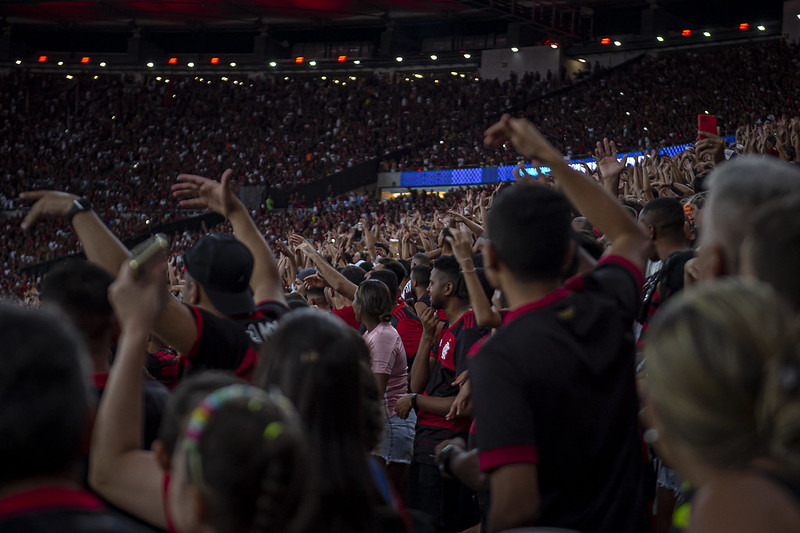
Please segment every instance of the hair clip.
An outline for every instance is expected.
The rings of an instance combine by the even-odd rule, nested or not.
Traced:
[[[268,424],[264,430],[264,436],[266,440],[273,440],[282,434],[284,426],[281,422],[275,422]]]
[[[781,364],[780,381],[781,388],[786,392],[791,392],[797,389],[799,380],[797,365],[795,363],[787,362],[782,365]]]
[[[315,350],[310,350],[312,351],[305,352],[301,354],[300,358],[303,363],[316,363],[319,359],[319,353]]]
[[[193,482],[199,487],[203,487],[202,458],[200,454],[200,441],[209,421],[214,413],[226,403],[236,400],[247,400],[246,407],[251,412],[260,412],[266,404],[273,404],[285,415],[290,414],[292,410],[292,404],[276,389],[267,392],[252,386],[241,384],[235,384],[217,390],[208,395],[191,414],[184,436],[183,447],[187,451],[188,457],[190,476]],[[263,432],[265,440],[272,440],[278,437],[284,431],[284,423],[277,421],[272,421],[265,428]],[[314,352],[315,357],[319,356]]]

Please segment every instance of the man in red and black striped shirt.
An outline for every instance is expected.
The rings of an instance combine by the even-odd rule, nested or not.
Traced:
[[[472,499],[472,492],[455,480],[442,478],[434,459],[434,448],[445,440],[461,437],[466,440],[471,420],[465,417],[450,419],[446,417],[458,392],[458,387],[453,384],[457,376],[467,369],[467,354],[472,346],[488,332],[478,327],[469,304],[468,294],[455,256],[443,256],[435,262],[429,288],[433,306],[422,313],[423,333],[411,373],[411,393],[398,401],[395,410],[404,419],[412,408],[417,411],[417,420],[413,460],[410,470],[409,488],[409,507],[429,514],[435,521],[437,527],[446,532],[461,531],[478,523],[477,509]],[[435,314],[438,309],[443,309],[450,320],[446,323],[440,321]]]

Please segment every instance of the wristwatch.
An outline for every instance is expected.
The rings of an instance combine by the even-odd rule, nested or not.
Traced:
[[[417,397],[417,393],[412,393],[411,398],[411,406],[415,413],[418,412]]]
[[[74,200],[72,206],[66,215],[67,221],[71,223],[74,216],[78,214],[83,212],[92,210],[92,205],[89,199],[85,197],[79,197]]]

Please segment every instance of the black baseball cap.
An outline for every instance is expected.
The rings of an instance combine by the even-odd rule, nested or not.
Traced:
[[[305,280],[306,277],[317,274],[319,271],[315,268],[314,268],[308,267],[310,268],[306,268],[302,269],[297,273],[296,278],[302,281]]]
[[[200,284],[217,310],[227,316],[234,316],[254,313],[255,309],[252,292],[249,285],[254,265],[253,256],[246,246],[229,234],[210,234],[201,238],[186,254],[185,259],[186,269],[194,280]]]

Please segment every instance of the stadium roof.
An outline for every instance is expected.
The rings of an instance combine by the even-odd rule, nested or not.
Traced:
[[[737,23],[759,17],[780,19],[782,0],[761,0],[757,2],[740,0],[636,0],[186,0],[4,0],[0,3],[0,29],[14,41],[22,39],[31,50],[51,48],[66,40],[77,41],[71,48],[82,49],[81,40],[99,40],[112,34],[139,35],[170,34],[196,41],[202,36],[218,34],[221,40],[235,40],[238,34],[252,46],[252,35],[268,35],[285,47],[300,42],[379,40],[381,32],[391,27],[397,34],[394,38],[401,48],[412,49],[421,41],[440,35],[473,35],[483,33],[506,34],[510,23],[518,23],[531,44],[551,38],[582,40],[601,34],[638,33],[643,12],[649,9],[659,10],[675,20],[695,24]]]

